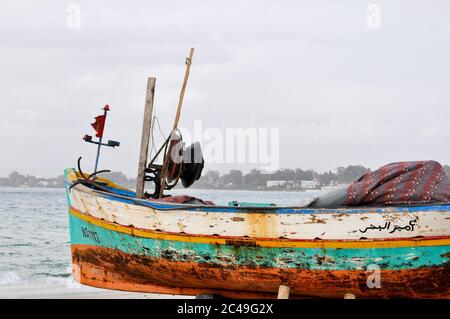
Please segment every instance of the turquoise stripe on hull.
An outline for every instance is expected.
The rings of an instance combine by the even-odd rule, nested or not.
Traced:
[[[357,270],[366,269],[368,265],[376,264],[382,269],[397,270],[424,267],[445,266],[449,262],[450,246],[407,247],[397,248],[363,248],[340,249],[330,248],[325,249],[317,248],[282,248],[250,247],[244,246],[237,248],[230,245],[218,245],[162,240],[138,237],[110,230],[94,225],[69,214],[70,220],[71,244],[84,244],[117,249],[125,253],[173,260],[203,263],[215,263],[225,266],[258,266],[280,268],[297,268],[315,270]]]

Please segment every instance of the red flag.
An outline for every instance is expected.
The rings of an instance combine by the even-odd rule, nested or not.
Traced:
[[[102,115],[95,117],[95,122],[90,125],[94,128],[94,129],[96,132],[96,137],[100,138],[104,135],[103,134],[105,123],[106,117],[105,115]]]

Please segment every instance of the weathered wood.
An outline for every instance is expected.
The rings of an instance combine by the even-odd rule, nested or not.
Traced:
[[[190,72],[190,67],[192,62],[194,50],[194,48],[191,48],[190,51],[189,56],[186,61],[186,67],[185,76],[183,82],[182,88],[180,93],[179,102],[178,104],[176,116],[174,121],[173,130],[177,128],[181,112],[181,109],[184,98],[185,91],[188,79]]]
[[[194,48],[190,48],[189,56],[186,60],[186,69],[184,78],[182,88],[180,92],[179,100],[176,114],[171,134],[174,132],[178,125],[180,117],[182,105],[183,103],[185,91],[190,72],[190,68],[193,58]],[[161,173],[161,185],[159,194],[157,198],[162,198],[164,190],[166,181],[167,171],[172,150],[172,145],[170,140],[167,148],[167,152],[165,153],[163,167]]]
[[[290,286],[280,285],[278,291],[278,295],[277,299],[289,299],[290,290]]]
[[[163,293],[190,294],[221,294],[225,297],[236,297],[245,293],[256,299],[262,292],[277,294],[280,282],[290,287],[289,295],[295,297],[301,296],[343,298],[346,293],[354,293],[359,298],[448,298],[450,292],[448,258],[450,251],[450,204],[438,204],[406,207],[369,207],[322,209],[274,207],[260,208],[217,206],[193,206],[149,200],[134,201],[130,192],[99,177],[99,182],[103,182],[122,195],[100,192],[78,183],[67,193],[71,229],[71,245],[74,264],[82,270],[77,277],[84,284],[113,289]],[[367,285],[370,274],[369,266],[385,264],[380,271],[384,289],[355,289]],[[68,169],[65,176],[69,187],[79,179],[74,169]],[[257,247],[258,255],[249,267],[249,247]],[[383,227],[387,221],[403,229],[393,231],[387,226]],[[417,224],[406,229],[411,220],[417,220]]]
[[[145,180],[145,169],[147,164],[148,152],[149,147],[152,123],[153,104],[154,98],[154,94],[156,78],[148,78],[145,105],[142,133],[140,151],[138,170],[136,190],[136,195],[139,199],[144,197]]]

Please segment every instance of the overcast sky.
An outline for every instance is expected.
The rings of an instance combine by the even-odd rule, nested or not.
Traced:
[[[96,147],[80,140],[85,133],[93,134],[90,124],[105,103],[112,107],[104,137],[122,142],[119,149],[104,149],[100,167],[123,171],[130,176],[136,175],[147,76],[156,76],[155,111],[166,134],[172,124],[185,67],[184,60],[191,45],[196,49],[180,124],[184,127],[192,127],[193,121],[201,119],[205,128],[280,128],[280,166],[325,171],[342,165],[359,164],[372,168],[394,161],[433,159],[450,164],[450,5],[449,1],[232,1],[28,1],[0,1],[0,11],[0,176],[5,176],[13,170],[44,176],[57,176],[66,167],[74,166],[78,156],[84,155],[86,169],[91,169]],[[376,4],[380,10],[379,28],[369,27],[367,19],[373,12],[369,4]],[[69,15],[74,13],[72,3],[80,9],[80,28],[72,28]],[[259,166],[207,165],[207,169],[257,168]]]

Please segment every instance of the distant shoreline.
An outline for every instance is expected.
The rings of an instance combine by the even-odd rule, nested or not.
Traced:
[[[210,190],[214,190],[237,191],[258,191],[265,192],[263,191],[280,192],[300,192],[317,191],[321,191],[321,189],[305,190],[295,190],[273,189],[262,189],[240,188],[221,188],[193,187],[187,188],[177,187],[173,189],[176,190],[203,190],[207,191]],[[55,189],[53,190],[61,189],[65,189],[65,187],[64,186],[60,187],[35,187],[13,186],[0,186],[0,189],[21,189],[25,190],[30,189]],[[132,190],[133,190],[132,187],[127,187]]]
[[[320,190],[325,187],[329,190],[340,186],[347,185],[358,179],[370,169],[360,165],[350,165],[346,167],[339,167],[333,171],[328,171],[321,173],[316,172],[312,170],[304,170],[299,168],[293,169],[282,169],[272,172],[266,172],[254,169],[245,174],[239,170],[231,170],[227,173],[222,174],[218,171],[208,170],[203,173],[201,177],[191,188],[201,190],[232,190],[255,191],[294,191],[298,192]],[[14,170],[8,177],[0,178],[0,188],[6,187],[22,189],[31,188],[54,189],[60,189],[65,187],[66,181],[63,175],[53,178],[46,178],[36,177],[32,175],[23,175]],[[123,172],[111,172],[101,175],[117,184],[131,189],[135,189],[136,179],[127,177]],[[450,166],[442,165],[448,177],[450,177]],[[183,189],[179,186],[174,189]]]
[[[36,187],[12,186],[2,186],[4,185],[0,186],[0,189],[63,189],[66,187]]]

